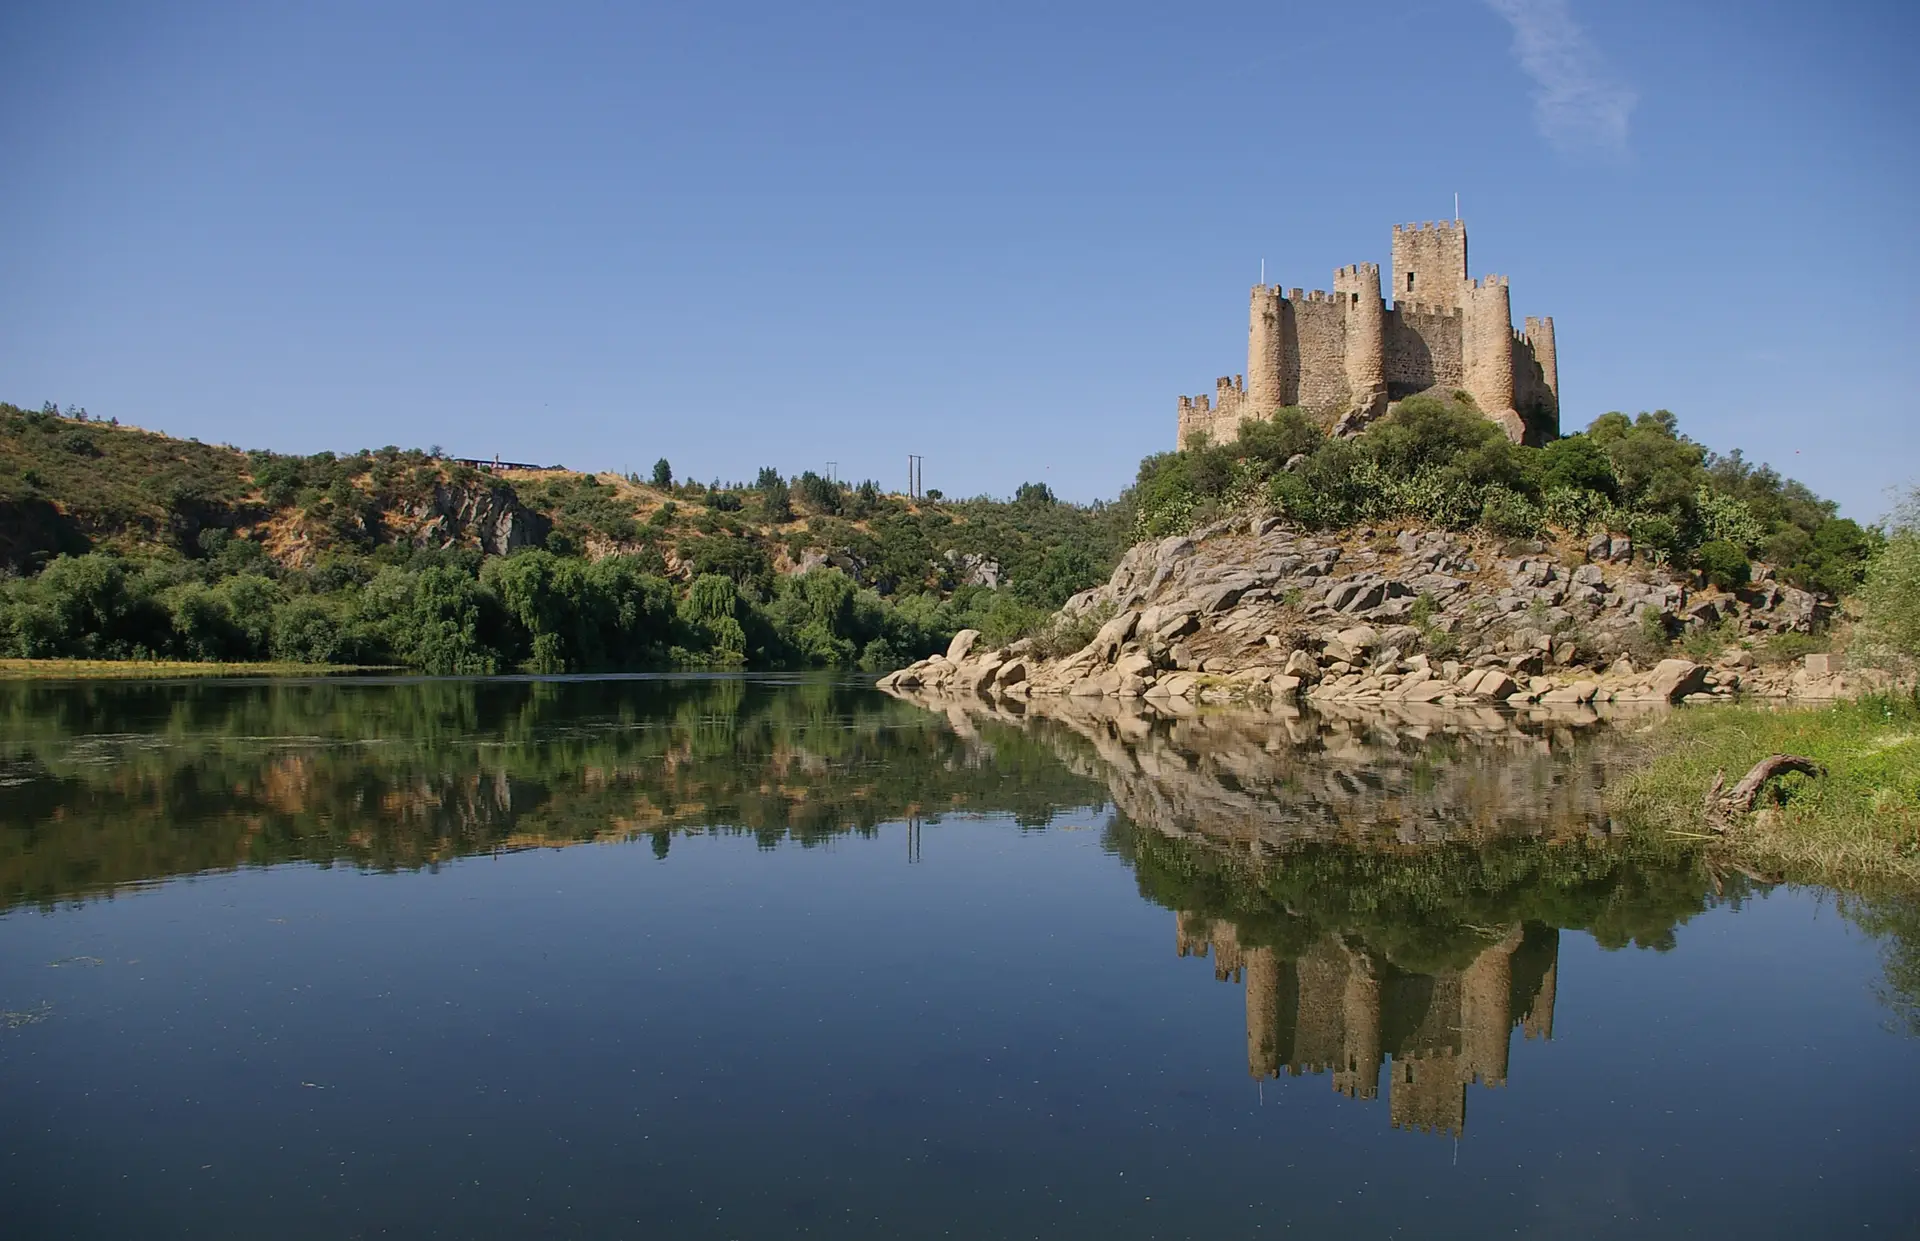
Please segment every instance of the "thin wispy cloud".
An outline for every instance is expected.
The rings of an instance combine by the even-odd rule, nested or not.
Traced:
[[[1486,0],[1487,4],[1510,23],[1514,31],[1513,51],[1522,70],[1534,81],[1535,121],[1542,135],[1563,151],[1598,150],[1617,155],[1626,153],[1630,119],[1637,97],[1633,89],[1617,78],[1573,16],[1568,0]]]

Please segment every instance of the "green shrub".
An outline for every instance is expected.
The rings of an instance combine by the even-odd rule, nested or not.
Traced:
[[[1539,532],[1543,523],[1542,511],[1524,496],[1505,487],[1492,486],[1482,493],[1480,524],[1491,533],[1504,537],[1521,538],[1533,536]]]
[[[1756,657],[1762,664],[1783,664],[1797,662],[1808,654],[1826,651],[1830,643],[1825,635],[1814,635],[1795,632],[1785,632],[1771,635],[1756,652]]]
[[[1750,581],[1751,567],[1744,552],[1734,543],[1721,538],[1703,544],[1694,552],[1694,563],[1708,582],[1724,590],[1734,590]]]
[[[1115,610],[1112,604],[1103,604],[1070,617],[1056,616],[1051,624],[1034,635],[1034,653],[1044,659],[1061,658],[1083,649],[1097,634],[1099,629],[1114,615]]]

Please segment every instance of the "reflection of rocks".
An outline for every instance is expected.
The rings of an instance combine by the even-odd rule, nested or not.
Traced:
[[[1248,1068],[1255,1078],[1330,1073],[1333,1089],[1351,1099],[1376,1099],[1381,1068],[1390,1056],[1389,1109],[1393,1127],[1460,1135],[1464,1128],[1467,1085],[1505,1085],[1511,1030],[1518,1025],[1528,1037],[1551,1038],[1556,988],[1558,931],[1537,925],[1507,927],[1463,969],[1426,974],[1406,972],[1337,936],[1324,936],[1291,960],[1264,946],[1243,947],[1231,923],[1179,916],[1176,945],[1179,956],[1212,956],[1217,979],[1246,982]]]
[[[1590,709],[1534,718],[1493,710],[1449,710],[1410,704],[1369,711],[1335,706],[1314,712],[1223,710],[1169,717],[1147,703],[1090,698],[1034,699],[1022,704],[930,698],[919,701],[972,732],[986,718],[1021,723],[1049,741],[1069,768],[1105,783],[1115,805],[1131,819],[1169,837],[1198,836],[1245,851],[1272,852],[1306,841],[1348,840],[1402,845],[1511,836],[1581,836],[1606,829],[1603,795],[1608,747],[1579,741],[1600,718]]]

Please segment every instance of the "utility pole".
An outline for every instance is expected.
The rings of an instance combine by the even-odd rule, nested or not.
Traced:
[[[920,497],[923,480],[923,457],[915,454],[909,454],[909,496],[916,499]]]

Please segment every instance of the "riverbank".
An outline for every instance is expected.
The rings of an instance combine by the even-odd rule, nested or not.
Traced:
[[[0,679],[103,679],[251,677],[315,677],[367,672],[391,672],[396,668],[368,665],[313,664],[289,662],[211,662],[156,660],[19,659],[0,659]]]
[[[1617,820],[1630,830],[1716,839],[1732,860],[1756,870],[1846,890],[1920,889],[1920,694],[1874,696],[1817,707],[1726,706],[1676,712],[1644,727],[1637,738],[1649,761],[1610,796]],[[1759,761],[1773,754],[1802,755],[1822,765],[1824,775],[1787,774],[1762,791],[1754,812],[1713,821],[1705,809],[1706,794],[1721,773],[1731,785]]]

